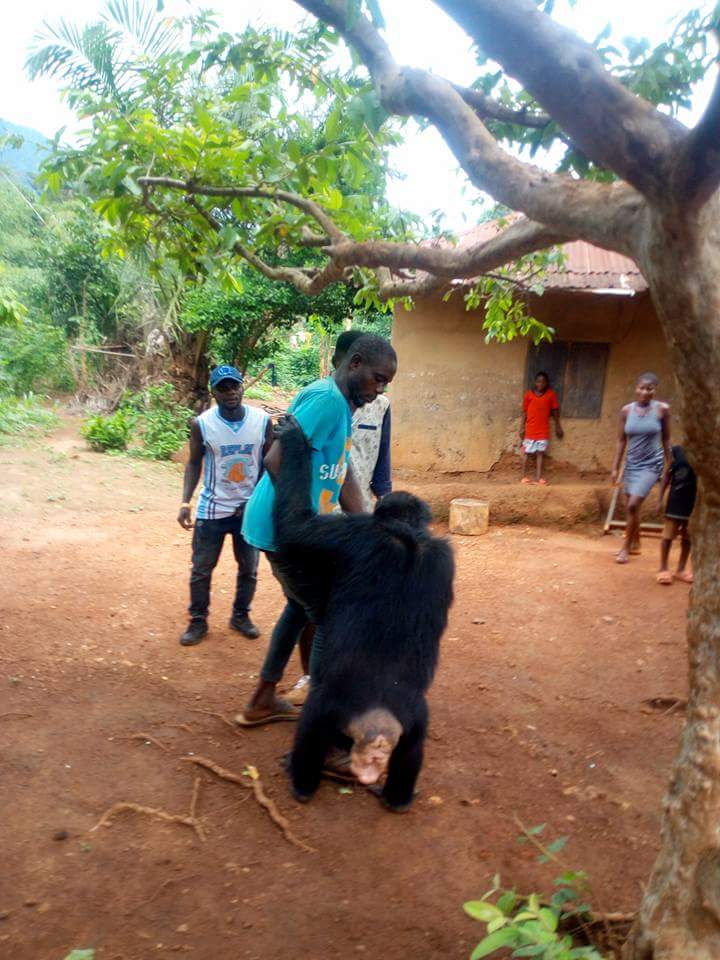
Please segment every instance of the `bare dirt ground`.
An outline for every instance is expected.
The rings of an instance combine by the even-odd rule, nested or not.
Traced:
[[[598,910],[633,910],[657,848],[660,804],[679,734],[679,715],[642,712],[645,697],[685,693],[686,586],[659,589],[654,582],[657,541],[646,541],[644,555],[623,569],[611,563],[618,542],[589,530],[571,533],[522,526],[493,528],[485,538],[456,538],[457,594],[431,699],[431,731],[418,802],[406,817],[388,814],[362,789],[340,794],[338,784],[325,783],[312,803],[302,808],[291,800],[278,763],[294,732],[289,724],[236,733],[204,710],[231,715],[251,690],[281,598],[264,560],[254,614],[265,635],[251,642],[226,629],[234,575],[230,549],[217,569],[210,635],[199,647],[184,649],[177,642],[185,617],[190,538],[176,524],[181,468],[89,453],[83,447],[74,421],[42,441],[0,448],[3,476],[0,677],[0,765],[3,837],[0,876],[0,956],[60,960],[73,948],[95,947],[97,960],[140,960],[186,953],[198,960],[266,959],[289,955],[315,960],[363,955],[395,960],[466,957],[483,930],[461,912],[462,901],[482,895],[496,871],[523,890],[549,889],[557,869],[539,866],[527,845],[519,845],[516,817],[528,826],[548,821],[548,836],[569,835],[566,860],[590,872]],[[124,800],[187,815],[197,771],[178,757],[203,755],[238,773],[252,763],[295,833],[316,850],[312,854],[289,845],[247,791],[203,772],[197,810],[207,837],[203,843],[189,826],[124,812],[105,827],[89,832],[110,805]],[[151,734],[160,745],[131,737],[137,733]]]

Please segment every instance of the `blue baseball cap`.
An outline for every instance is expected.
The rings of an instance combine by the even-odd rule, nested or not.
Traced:
[[[218,383],[225,379],[230,379],[242,384],[244,380],[243,376],[234,366],[228,365],[219,365],[210,373],[210,388],[216,387]]]

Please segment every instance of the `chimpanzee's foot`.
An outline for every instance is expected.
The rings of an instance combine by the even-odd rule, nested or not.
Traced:
[[[394,804],[390,802],[384,794],[384,787],[380,784],[376,783],[365,788],[379,799],[388,810],[395,813],[405,813],[409,811],[412,805],[413,799],[417,796],[417,792],[413,792],[413,798],[408,802],[401,804]]]
[[[297,789],[294,785],[291,785],[291,791],[294,798],[297,802],[305,804],[311,800],[313,796],[312,792],[308,793],[302,792]]]
[[[260,631],[256,625],[251,621],[247,613],[243,615],[233,615],[230,620],[229,624],[230,628],[237,631],[249,639],[257,639],[260,635]]]

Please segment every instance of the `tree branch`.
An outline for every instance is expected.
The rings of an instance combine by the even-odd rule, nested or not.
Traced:
[[[644,206],[643,198],[626,184],[599,184],[550,173],[516,159],[501,148],[469,105],[449,82],[426,71],[399,67],[393,59],[386,42],[366,17],[359,15],[349,18],[347,0],[298,0],[300,5],[337,29],[358,52],[369,69],[382,103],[391,114],[424,116],[433,122],[476,187],[487,192],[498,201],[559,233],[583,237],[594,244],[634,255],[634,227]],[[523,4],[528,3],[533,12],[537,9],[529,0],[511,0]],[[488,7],[495,9],[495,0],[489,0]]]
[[[678,146],[687,136],[686,128],[628,90],[606,71],[596,51],[574,33],[554,21],[530,0],[435,0],[482,48],[524,86],[589,158],[612,170],[647,196],[657,199],[666,195],[668,178]]]
[[[210,185],[197,183],[193,180],[181,180],[168,177],[139,177],[138,182],[146,197],[146,189],[161,186],[183,191],[187,194],[213,197],[266,199],[283,202],[293,206],[315,219],[332,241],[337,242],[344,239],[344,235],[322,207],[312,200],[284,190],[274,190],[258,187],[235,187],[223,185]]]
[[[718,71],[712,94],[702,118],[691,132],[680,152],[674,177],[674,193],[679,204],[684,205],[688,212],[698,212],[720,186],[720,71]]]
[[[479,242],[462,249],[434,246],[430,244],[416,245],[377,241],[358,243],[347,240],[340,244],[324,248],[324,252],[339,266],[354,266],[372,268],[386,267],[394,271],[411,268],[423,271],[443,280],[477,277],[532,252],[575,239],[576,235],[558,233],[536,222],[520,219],[493,237]]]
[[[453,84],[454,88],[468,105],[472,107],[480,119],[484,121],[490,119],[536,129],[544,129],[553,121],[549,114],[531,111],[527,108],[515,110],[505,106],[494,99],[473,88]]]
[[[235,253],[244,259],[269,279],[291,283],[301,292],[309,296],[317,295],[330,285],[344,279],[344,270],[330,261],[323,269],[308,271],[303,268],[284,266],[273,267],[266,263],[252,251],[237,240],[232,248]],[[188,194],[185,199],[211,227],[215,231],[219,233],[223,226],[211,212],[202,207],[194,196]]]

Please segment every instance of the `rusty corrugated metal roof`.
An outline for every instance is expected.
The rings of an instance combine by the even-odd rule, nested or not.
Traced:
[[[584,241],[574,241],[561,246],[566,256],[564,269],[550,268],[543,284],[546,288],[555,289],[631,292],[640,292],[647,289],[647,284],[635,262],[626,256],[600,248]],[[490,239],[501,231],[495,221],[488,221],[460,235],[458,245],[460,249]],[[518,218],[508,217],[506,223]]]

